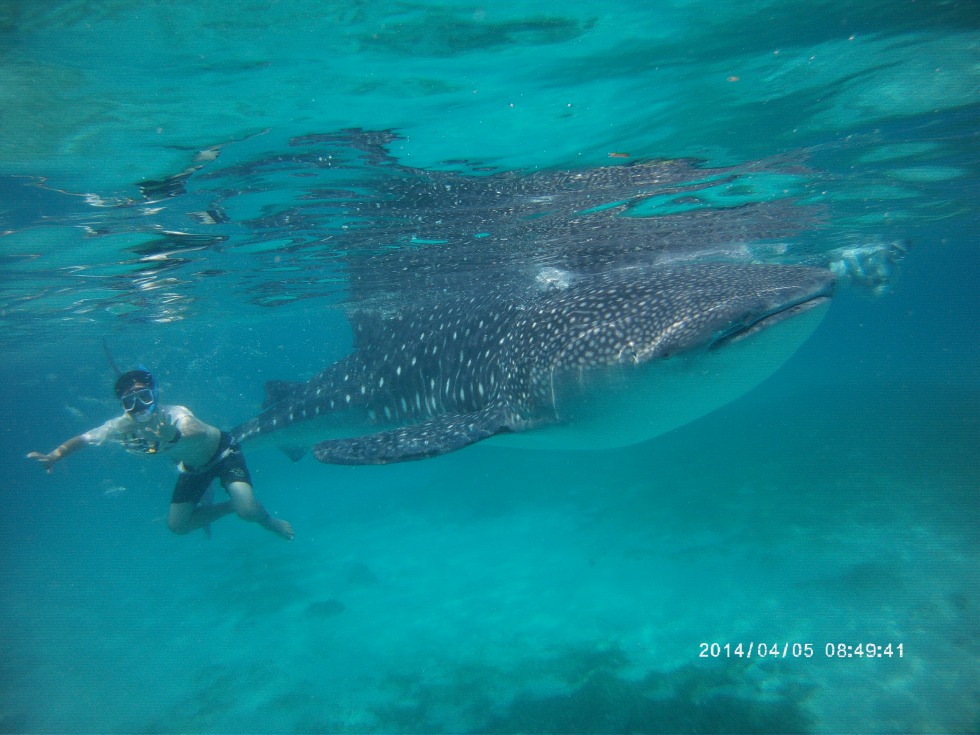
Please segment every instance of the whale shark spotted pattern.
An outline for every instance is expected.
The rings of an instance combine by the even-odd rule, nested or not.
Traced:
[[[691,264],[682,266],[632,267],[592,274],[565,274],[559,280],[534,278],[519,288],[514,282],[461,299],[441,298],[404,309],[392,316],[366,310],[350,315],[355,338],[353,353],[303,384],[272,384],[266,411],[233,431],[241,441],[318,418],[326,428],[359,426],[373,434],[321,440],[312,451],[323,463],[374,464],[425,458],[449,452],[501,433],[535,430],[567,420],[558,408],[576,394],[588,390],[590,379],[610,370],[641,372],[651,363],[681,355],[725,349],[729,342],[824,303],[832,293],[835,278],[825,270],[799,266],[739,264]]]
[[[282,180],[308,182],[295,207],[252,220],[247,224],[265,238],[299,242],[323,227],[317,247],[341,273],[347,296],[344,304],[353,335],[352,353],[305,382],[269,382],[262,412],[231,431],[241,441],[269,440],[296,458],[311,449],[318,460],[329,463],[376,464],[433,457],[482,441],[557,448],[612,447],[643,441],[700,416],[749,390],[782,364],[815,327],[834,289],[830,255],[813,239],[800,246],[787,239],[813,222],[817,209],[794,201],[806,173],[792,160],[710,170],[688,160],[644,161],[595,168],[467,174],[407,167],[388,154],[391,133],[348,132],[291,140],[295,152],[231,168],[232,180]],[[263,294],[276,304],[308,294],[312,279],[305,267],[292,282],[286,273],[279,292]],[[155,182],[172,195],[186,183]]]

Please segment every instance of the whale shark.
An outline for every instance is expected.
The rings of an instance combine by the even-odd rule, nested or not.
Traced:
[[[262,137],[225,146],[225,152],[167,179],[140,184],[147,202],[168,201],[160,216],[186,209],[196,224],[193,236],[169,219],[139,251],[142,256],[165,258],[170,268],[194,248],[215,247],[233,254],[238,247],[265,266],[248,298],[258,307],[278,308],[313,298],[326,309],[343,309],[353,338],[351,352],[305,381],[269,381],[261,410],[230,431],[240,442],[278,446],[296,460],[310,452],[323,463],[382,464],[437,457],[475,444],[554,449],[602,449],[640,443],[698,418],[745,393],[778,369],[816,328],[833,296],[837,279],[850,282],[857,267],[870,285],[886,284],[889,261],[824,226],[824,208],[814,196],[813,177],[798,154],[718,168],[694,159],[639,159],[614,164],[505,171],[483,161],[454,160],[432,168],[415,168],[390,152],[406,139],[391,131],[350,130],[272,141]],[[846,247],[848,257],[827,248]]]
[[[835,277],[828,269],[789,264],[639,260],[613,267],[566,269],[528,265],[524,272],[457,290],[424,290],[397,304],[363,304],[347,312],[354,339],[352,352],[305,382],[268,382],[263,411],[230,432],[240,441],[270,440],[296,459],[309,450],[321,462],[339,464],[382,464],[430,458],[482,442],[524,447],[594,450],[643,442],[702,416],[747,392],[779,368],[817,327],[834,293]]]

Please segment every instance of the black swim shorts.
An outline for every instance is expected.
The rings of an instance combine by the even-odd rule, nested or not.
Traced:
[[[209,463],[199,471],[182,468],[173,492],[171,503],[198,503],[204,495],[214,479],[218,478],[226,489],[231,482],[244,482],[251,485],[251,478],[242,452],[238,444],[234,442],[229,434],[222,432],[218,448]]]

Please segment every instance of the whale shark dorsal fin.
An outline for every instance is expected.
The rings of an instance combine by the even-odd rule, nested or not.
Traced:
[[[265,382],[264,386],[265,394],[262,407],[264,409],[286,398],[291,394],[304,385],[302,382],[290,381],[271,380]]]
[[[378,340],[385,331],[385,325],[380,313],[368,310],[353,310],[346,315],[351,326],[353,334],[353,349],[357,350]]]
[[[367,464],[383,464],[424,459],[455,451],[500,433],[519,431],[526,427],[501,405],[495,404],[473,413],[441,415],[422,423],[359,437],[323,441],[313,447],[313,454],[322,463],[360,465]]]
[[[308,450],[306,446],[282,445],[278,448],[293,462],[298,462],[305,456]]]

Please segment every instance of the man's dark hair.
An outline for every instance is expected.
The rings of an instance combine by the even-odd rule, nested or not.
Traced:
[[[115,391],[117,398],[121,398],[125,393],[129,392],[134,385],[141,384],[154,390],[156,389],[155,381],[152,375],[146,369],[142,369],[132,370],[121,375],[116,382],[115,387]]]

